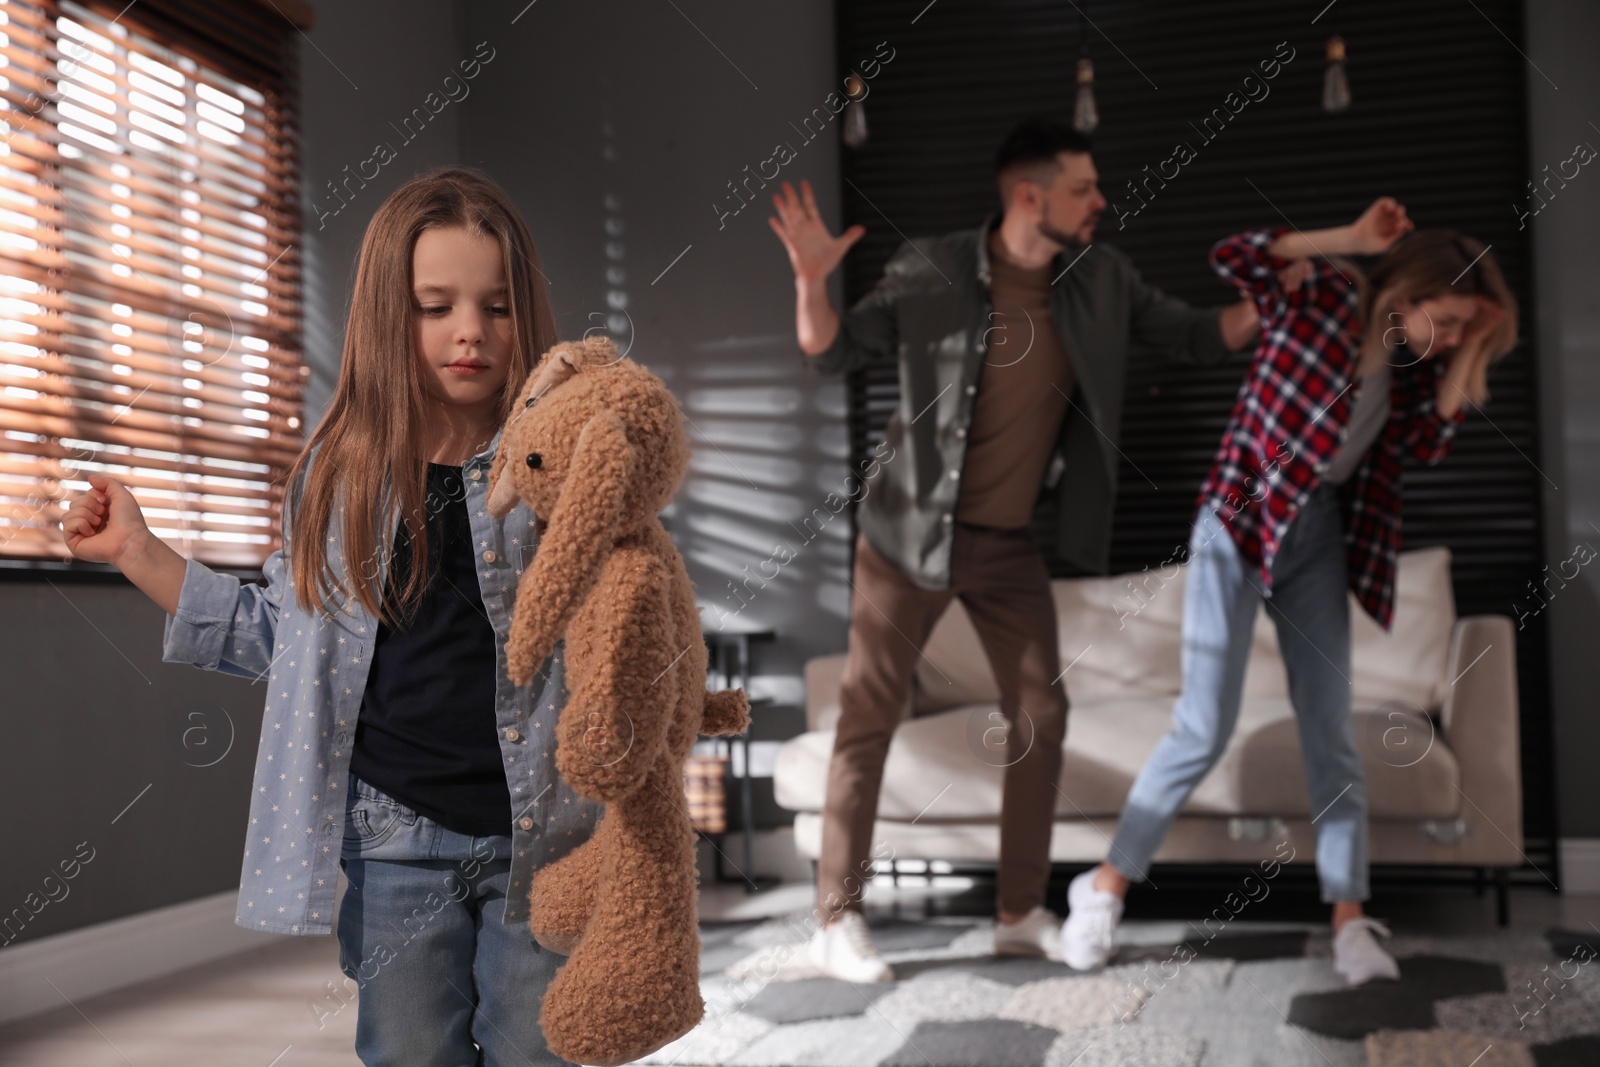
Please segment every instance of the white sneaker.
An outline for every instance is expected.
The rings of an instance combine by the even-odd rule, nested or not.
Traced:
[[[1346,921],[1333,940],[1334,968],[1353,987],[1377,978],[1397,980],[1400,976],[1398,964],[1374,939],[1374,932],[1390,938],[1391,933],[1382,923],[1364,916]]]
[[[994,937],[996,955],[1042,957],[1057,961],[1061,961],[1061,919],[1043,906],[1035,906],[1019,921],[1012,923],[996,921]]]
[[[1104,966],[1115,952],[1115,930],[1123,912],[1123,900],[1113,893],[1095,888],[1093,883],[1097,868],[1093,868],[1075,877],[1070,884],[1068,894],[1069,914],[1062,927],[1060,938],[1064,961],[1075,970],[1089,970]]]
[[[874,945],[866,922],[859,913],[848,909],[834,921],[824,926],[814,934],[808,945],[810,959],[828,976],[854,983],[881,982],[893,981],[893,973]]]

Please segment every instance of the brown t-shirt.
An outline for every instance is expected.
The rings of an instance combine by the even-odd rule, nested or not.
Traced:
[[[994,315],[987,330],[987,354],[980,373],[956,513],[957,520],[992,527],[1015,528],[1029,525],[1052,449],[1076,379],[1050,310],[1050,266],[1026,269],[1006,258],[996,230],[988,236],[992,276],[990,289]]]

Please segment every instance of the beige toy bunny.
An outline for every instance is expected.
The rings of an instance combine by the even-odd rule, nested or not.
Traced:
[[[694,834],[686,812],[683,765],[698,733],[736,734],[749,722],[744,691],[706,692],[706,653],[693,590],[681,557],[658,518],[685,475],[689,453],[681,415],[661,380],[601,338],[558,345],[546,353],[524,386],[503,432],[491,472],[490,511],[502,517],[522,498],[539,518],[539,550],[520,582],[507,651],[509,676],[524,685],[562,637],[570,698],[558,721],[557,768],[576,790],[607,805],[592,839],[534,877],[529,927],[541,945],[570,957],[546,990],[540,1021],[551,1050],[569,1060],[601,1067],[632,1061],[683,1035],[701,1019]]]

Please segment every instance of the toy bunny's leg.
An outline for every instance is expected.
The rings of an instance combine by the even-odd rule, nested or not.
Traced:
[[[530,910],[529,929],[542,947],[563,955],[571,955],[593,915],[597,899],[599,876],[610,820],[607,815],[601,821],[590,838],[556,863],[541,869],[534,877],[530,891]]]
[[[581,941],[544,996],[541,1024],[551,1049],[568,1060],[606,1067],[640,1058],[683,1035],[701,1020],[705,1007],[699,991],[699,937],[696,923],[694,837],[685,809],[681,768],[672,753],[662,750],[641,787],[608,808],[606,818],[611,827],[596,909]]]

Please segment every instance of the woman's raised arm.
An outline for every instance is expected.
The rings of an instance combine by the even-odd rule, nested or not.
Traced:
[[[1385,252],[1404,234],[1415,228],[1415,224],[1407,217],[1404,206],[1393,198],[1385,196],[1374,201],[1354,223],[1344,226],[1311,231],[1292,230],[1279,235],[1267,249],[1270,254],[1287,259],[1321,255],[1353,254],[1362,255],[1379,255]]]

